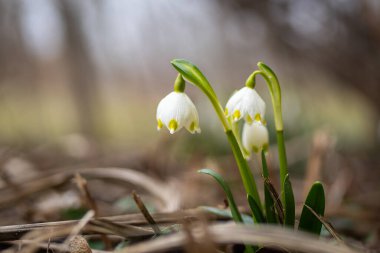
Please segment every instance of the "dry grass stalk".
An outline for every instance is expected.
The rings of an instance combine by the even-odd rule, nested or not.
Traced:
[[[151,178],[144,174],[134,170],[126,168],[87,168],[79,169],[71,168],[67,168],[60,170],[40,175],[35,179],[18,184],[23,187],[18,187],[17,190],[8,188],[0,190],[0,208],[4,208],[15,202],[19,201],[31,195],[66,183],[77,173],[81,174],[87,178],[98,178],[104,180],[113,180],[127,182],[131,184],[142,188],[157,198],[160,202],[160,210],[169,212],[178,210],[180,206],[180,197],[179,193],[173,185]]]
[[[90,209],[94,210],[94,215],[95,217],[99,217],[99,210],[95,200],[92,196],[88,187],[87,180],[82,177],[79,173],[75,173],[75,181],[79,189],[87,204]],[[108,239],[106,235],[102,235],[102,240],[106,246],[106,249],[110,249],[111,247],[111,243]]]
[[[94,216],[95,214],[96,213],[92,210],[91,210],[87,212],[83,217],[73,228],[69,235],[66,239],[64,243],[67,244],[69,244],[82,230],[89,222]]]
[[[122,215],[93,219],[82,229],[86,233],[92,233],[101,232],[110,234],[111,233],[109,229],[101,226],[105,224],[122,225],[124,230],[130,230],[128,233],[124,231],[123,236],[129,238],[134,238],[142,236],[152,235],[154,231],[145,229],[137,226],[144,226],[148,224],[145,218],[142,214],[128,214],[126,215]],[[17,240],[21,238],[21,236],[28,232],[49,229],[55,229],[70,226],[74,226],[79,221],[73,220],[69,220],[67,221],[49,222],[18,225],[4,226],[0,227],[0,241],[6,241]],[[214,214],[208,213],[201,209],[190,209],[186,210],[170,213],[158,213],[152,214],[153,219],[158,223],[164,225],[177,223],[183,219],[196,220],[200,213],[205,216],[209,220],[225,220],[225,217],[220,217]]]
[[[214,242],[219,244],[242,243],[246,244],[259,245],[276,248],[285,249],[292,251],[318,253],[353,253],[358,251],[346,247],[334,244],[329,241],[301,232],[297,232],[293,230],[267,225],[253,226],[231,223],[225,223],[208,226],[209,232]],[[159,238],[146,242],[127,247],[116,253],[143,253],[158,252],[182,247],[186,244],[187,237],[185,232],[182,231],[171,235]],[[204,233],[201,229],[197,228],[191,231],[195,241],[202,240]]]
[[[143,215],[147,221],[151,226],[156,235],[162,234],[161,233],[161,231],[159,227],[149,212],[139,195],[134,191],[133,190],[132,195],[134,200],[136,204],[140,211]]]
[[[98,218],[99,214],[98,208],[94,199],[90,193],[90,192],[88,188],[87,180],[82,177],[79,173],[75,173],[75,182],[83,197],[89,209],[92,209],[94,212],[94,216]]]

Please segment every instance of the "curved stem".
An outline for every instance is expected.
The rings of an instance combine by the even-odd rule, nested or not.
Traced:
[[[175,81],[173,89],[175,90],[173,91],[180,92],[184,92],[186,85],[185,81],[182,76],[183,75],[179,74],[178,75]]]
[[[272,104],[274,112],[275,128],[276,128],[278,149],[279,158],[280,176],[280,181],[281,193],[283,190],[283,186],[286,176],[288,173],[287,163],[286,150],[284,139],[283,126],[282,110],[281,97],[281,89],[277,78],[274,72],[267,66],[259,61],[258,66],[261,71],[256,71],[251,75],[256,74],[252,77],[254,77],[259,74],[263,77],[269,89],[271,97]],[[252,80],[253,84],[256,80],[253,78]]]
[[[262,72],[258,70],[257,70],[255,71],[247,78],[245,86],[246,85],[248,87],[253,89],[253,87],[254,89],[256,84],[255,80],[256,76]]]
[[[259,74],[263,77],[267,84],[270,91],[271,98],[274,112],[275,126],[277,131],[282,131],[283,129],[282,107],[281,100],[281,88],[279,84],[278,80],[274,72],[267,66],[263,63],[259,61],[258,66],[261,70]]]

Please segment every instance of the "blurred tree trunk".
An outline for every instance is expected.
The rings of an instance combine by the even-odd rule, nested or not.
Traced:
[[[78,2],[69,0],[58,0],[58,4],[62,17],[65,34],[65,49],[64,53],[69,74],[71,89],[78,114],[80,127],[81,132],[92,137],[97,137],[97,116],[96,111],[99,107],[98,87],[95,67],[91,57],[86,39],[81,18],[81,11],[78,5]]]
[[[0,1],[0,82],[10,80],[14,83],[25,83],[26,80],[30,85],[30,79],[35,78],[34,74],[35,68],[35,63],[26,50],[21,31],[21,3],[18,1]],[[31,85],[27,86],[31,88]]]

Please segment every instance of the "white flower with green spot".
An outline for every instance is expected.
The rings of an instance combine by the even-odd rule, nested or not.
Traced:
[[[157,126],[158,131],[165,125],[172,134],[184,127],[191,133],[200,133],[198,112],[195,106],[188,96],[184,92],[178,91],[173,91],[161,100],[157,108],[157,112],[156,116],[158,125]]]
[[[261,121],[256,121],[256,120],[251,124],[245,123],[243,127],[242,138],[242,140],[243,146],[250,155],[252,151],[256,153],[261,152],[261,150],[266,150],[268,149],[269,141],[269,136],[268,131],[266,127]]]
[[[226,104],[225,113],[227,117],[232,117],[234,123],[242,118],[244,118],[247,123],[251,124],[255,120],[259,121],[264,119],[265,109],[265,103],[263,100],[253,88],[247,86],[242,88],[233,94]]]

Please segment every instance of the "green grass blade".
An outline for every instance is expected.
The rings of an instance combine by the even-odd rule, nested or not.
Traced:
[[[305,204],[302,211],[300,219],[299,228],[301,230],[310,232],[315,234],[320,235],[321,230],[322,226],[322,223],[306,206],[310,207],[316,214],[323,217],[325,208],[325,197],[323,185],[319,182],[315,182],[311,188],[306,199]]]
[[[248,202],[251,210],[253,214],[253,215],[258,223],[265,223],[266,221],[265,217],[260,207],[253,197],[251,195],[247,195]]]
[[[284,185],[283,190],[284,188],[284,205],[285,219],[284,224],[291,227],[294,227],[295,219],[295,204],[293,191],[291,183],[289,179],[289,175],[287,174],[285,178]]]
[[[265,206],[266,218],[267,222],[273,224],[278,223],[278,219],[276,218],[275,205],[270,192],[268,188],[266,187],[264,187]],[[261,154],[262,162],[263,175],[264,179],[269,180],[269,172],[266,160],[265,151],[263,150]]]
[[[234,199],[231,191],[228,185],[225,180],[224,180],[220,174],[210,169],[202,169],[198,171],[200,173],[209,175],[213,177],[219,184],[222,188],[226,195],[229,206],[231,210],[232,218],[233,216],[234,221],[243,223],[243,221],[242,217],[237,207],[236,203]]]

